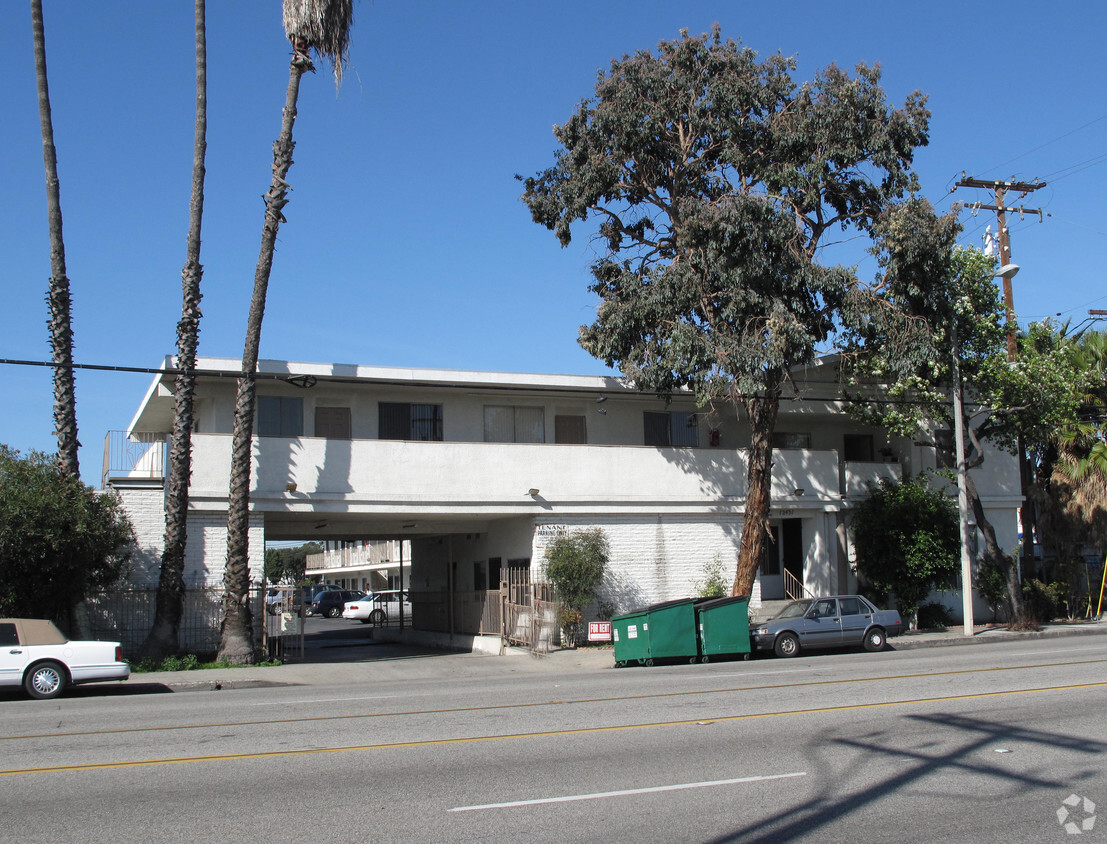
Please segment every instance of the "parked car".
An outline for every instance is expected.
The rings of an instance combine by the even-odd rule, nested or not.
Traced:
[[[282,605],[287,599],[291,612],[298,612],[300,608],[301,595],[306,599],[305,603],[310,605],[316,596],[323,591],[338,591],[342,588],[335,584],[322,583],[318,584],[307,584],[298,589],[288,586],[281,588],[272,587],[267,590],[265,600],[266,610],[271,614],[276,615],[282,611]]]
[[[325,616],[331,618],[336,618],[342,615],[345,603],[363,597],[365,593],[358,591],[340,590],[327,590],[319,592],[308,606],[307,614]]]
[[[879,610],[863,597],[855,595],[844,595],[793,601],[769,621],[758,624],[751,632],[751,641],[755,650],[773,650],[777,656],[786,657],[796,656],[802,649],[812,649],[861,646],[868,651],[879,651],[885,649],[887,638],[899,635],[904,628],[899,613],[894,610]]]
[[[382,625],[393,619],[399,618],[402,610],[403,618],[411,619],[411,604],[406,590],[383,590],[383,591],[368,593],[362,598],[346,603],[342,614],[343,618],[359,620],[363,623]]]
[[[57,698],[66,687],[80,683],[110,680],[126,680],[131,668],[123,660],[120,642],[69,641],[51,621],[38,619],[0,618],[0,686],[22,686],[31,697],[41,699]]]

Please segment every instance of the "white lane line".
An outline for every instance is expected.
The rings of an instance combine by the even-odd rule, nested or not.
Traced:
[[[589,800],[709,787],[765,781],[806,776],[806,772],[794,772],[785,774],[754,776],[713,781],[690,783],[606,792],[546,798],[509,802],[456,807],[447,811],[458,812],[510,808],[516,807]]]

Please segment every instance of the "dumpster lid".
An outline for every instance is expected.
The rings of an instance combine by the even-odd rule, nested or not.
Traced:
[[[743,596],[728,596],[719,598],[707,599],[697,605],[699,610],[716,608],[722,606],[733,603],[743,602],[749,604],[750,596],[747,595]]]
[[[654,611],[670,607],[687,604],[698,604],[711,599],[699,598],[693,598],[689,597],[687,598],[675,599],[654,604],[647,607],[645,611]]]

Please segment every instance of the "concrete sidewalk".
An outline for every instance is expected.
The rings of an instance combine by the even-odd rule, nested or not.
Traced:
[[[539,657],[521,649],[511,649],[505,656],[441,651],[408,644],[374,641],[363,637],[329,638],[324,645],[306,648],[306,659],[282,665],[133,674],[123,685],[151,687],[151,691],[205,691],[254,687],[312,685],[352,685],[395,680],[421,681],[466,677],[524,675],[582,670],[590,671],[614,668],[614,649],[589,647],[572,650],[556,650]],[[890,640],[891,650],[984,644],[999,641],[1107,634],[1107,621],[1081,621],[1048,623],[1035,632],[1020,633],[993,626],[979,626],[972,637],[966,637],[960,627],[939,631],[908,632]]]

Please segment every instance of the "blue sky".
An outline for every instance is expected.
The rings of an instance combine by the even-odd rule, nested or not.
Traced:
[[[348,72],[339,93],[324,68],[301,84],[291,199],[279,237],[263,331],[261,357],[396,366],[591,374],[607,371],[576,344],[577,327],[591,319],[595,298],[587,291],[591,248],[584,229],[567,250],[528,218],[514,174],[531,175],[553,161],[552,125],[566,120],[611,58],[720,23],[723,33],[760,52],[796,55],[800,81],[827,64],[881,63],[889,99],[898,105],[916,88],[930,95],[931,143],[916,156],[924,194],[944,211],[952,200],[992,202],[984,191],[950,190],[963,171],[979,178],[1045,179],[1050,185],[1018,202],[1049,215],[1011,221],[1016,308],[1023,322],[1057,314],[1080,322],[1091,308],[1107,308],[1102,259],[1107,242],[1103,187],[1107,173],[1106,6],[1086,2],[807,2],[485,2],[358,0]],[[193,5],[187,0],[91,3],[44,0],[47,50],[78,364],[156,367],[174,348],[187,229],[194,118]],[[262,207],[287,79],[288,52],[277,0],[208,0],[209,124],[202,262],[205,268],[201,355],[239,357],[259,244]],[[28,2],[0,3],[6,63],[3,175],[6,194],[0,208],[5,304],[0,313],[0,359],[49,360],[44,294],[50,272],[45,193]],[[97,481],[105,433],[126,427],[150,380],[146,375],[82,371],[76,375],[82,474]],[[0,444],[53,452],[51,372],[47,368],[0,365]],[[976,243],[994,215],[964,213],[965,243]],[[858,272],[870,278],[876,267],[866,259]]]

